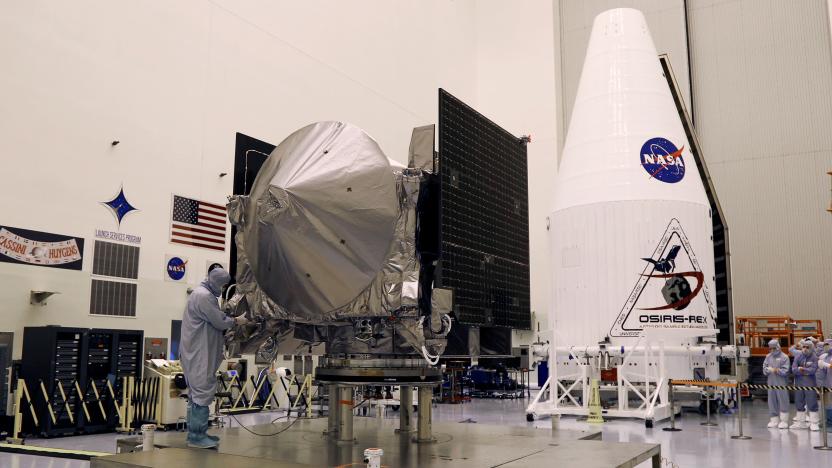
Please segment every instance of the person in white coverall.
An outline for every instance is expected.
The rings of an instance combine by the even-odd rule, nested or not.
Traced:
[[[819,342],[816,352],[818,356],[818,363],[823,360],[826,360],[832,346],[832,339],[827,339],[820,343]],[[816,386],[824,386],[826,378],[827,371],[819,365],[816,374]]]
[[[224,332],[236,323],[245,323],[246,319],[242,317],[233,318],[228,316],[220,309],[218,300],[223,288],[230,280],[229,274],[222,268],[215,268],[209,272],[207,278],[189,295],[181,326],[180,359],[188,389],[189,402],[187,416],[188,435],[187,446],[197,448],[215,448],[220,438],[207,434],[208,427],[209,407],[215,396],[217,383],[216,372],[223,358],[224,342]]]
[[[824,343],[824,348],[825,352],[820,355],[818,361],[818,370],[816,374],[817,385],[825,387],[824,392],[825,405],[824,406],[827,425],[827,431],[832,431],[832,395],[828,394],[832,391],[832,371],[829,370],[832,365],[832,339],[827,339]]]
[[[767,384],[771,385],[784,386],[788,385],[787,379],[790,369],[790,364],[789,357],[782,351],[778,339],[772,339],[768,344],[771,351],[766,357],[763,364],[763,372],[767,377]],[[781,429],[788,429],[789,425],[788,421],[789,417],[789,398],[787,390],[773,389],[768,389],[768,406],[770,414],[770,421],[766,427],[772,428],[777,427]]]
[[[804,429],[808,428],[813,431],[819,431],[818,396],[815,390],[816,382],[816,373],[818,366],[818,359],[813,341],[806,339],[799,343],[800,350],[793,360],[791,369],[794,376],[794,385],[801,387],[812,387],[807,390],[795,390],[795,417],[790,429]]]

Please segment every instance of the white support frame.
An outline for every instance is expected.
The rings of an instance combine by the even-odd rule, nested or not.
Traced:
[[[669,405],[664,340],[654,343],[642,333],[635,344],[629,348],[618,368],[616,387],[618,394],[618,408],[605,410],[604,416],[645,419],[645,421],[660,420],[669,417],[671,409]],[[569,348],[569,356],[579,367],[579,372],[559,375],[556,343],[550,346],[549,377],[535,398],[527,408],[526,413],[534,416],[557,415],[588,415],[590,381],[598,370],[591,360],[586,364],[573,353],[574,346]],[[642,359],[643,368],[637,372],[627,371],[628,365],[638,359]],[[581,405],[571,393],[581,385],[582,395]],[[630,393],[635,394],[640,403],[637,408],[630,407]],[[542,400],[548,389],[548,399]]]

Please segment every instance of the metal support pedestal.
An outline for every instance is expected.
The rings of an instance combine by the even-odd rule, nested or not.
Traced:
[[[671,426],[668,428],[663,428],[662,431],[674,432],[681,431],[681,429],[675,427],[675,407],[674,390],[674,386],[668,380],[669,386],[670,413],[670,420]]]
[[[396,433],[403,433],[407,434],[412,432],[412,424],[411,424],[413,409],[413,397],[412,393],[413,387],[409,386],[400,386],[400,424],[398,429],[396,429]]]
[[[432,406],[433,388],[429,386],[420,386],[418,389],[418,404],[419,410],[417,426],[417,436],[414,442],[421,443],[432,443],[437,441],[432,435],[432,426],[431,422],[432,416]]]
[[[743,430],[743,423],[742,400],[742,392],[741,387],[739,384],[737,387],[737,408],[738,412],[737,416],[738,424],[738,434],[730,437],[731,439],[738,440],[747,440],[753,437],[744,435]]]
[[[818,450],[827,451],[832,450],[832,447],[828,446],[827,417],[826,413],[827,409],[827,401],[829,398],[829,396],[825,394],[826,387],[820,387],[820,410],[822,411],[821,418],[822,424],[821,428],[822,446],[815,446],[814,449]]]
[[[342,386],[338,388],[336,404],[338,409],[338,416],[336,440],[340,444],[351,444],[355,442],[353,434],[353,425],[354,387],[348,386]]]
[[[338,402],[340,397],[337,385],[327,385],[328,399],[328,422],[325,434],[334,435],[338,433],[339,417],[339,406]]]
[[[712,422],[711,418],[711,414],[710,405],[711,397],[710,393],[707,388],[705,389],[706,397],[705,401],[706,407],[706,411],[707,417],[706,421],[699,424],[705,426],[717,426],[717,423]]]

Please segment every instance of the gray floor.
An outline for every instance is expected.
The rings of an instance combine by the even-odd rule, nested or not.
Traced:
[[[609,441],[661,443],[664,458],[680,467],[738,467],[831,466],[832,452],[813,451],[812,446],[820,444],[821,434],[807,431],[788,431],[765,428],[768,418],[765,402],[756,401],[743,407],[748,417],[745,422],[745,432],[754,439],[743,441],[733,440],[729,437],[736,433],[735,417],[728,415],[714,416],[719,427],[706,427],[699,425],[705,419],[694,413],[685,413],[676,425],[684,430],[675,433],[661,431],[666,423],[657,424],[654,429],[646,429],[641,421],[629,420],[610,420],[602,425],[603,439]],[[524,411],[527,400],[475,400],[469,403],[454,405],[439,405],[434,409],[435,419],[446,422],[477,421],[472,424],[488,424],[549,427],[549,419],[526,423]],[[27,444],[114,452],[116,435],[106,434],[46,440],[27,440]],[[0,467],[19,468],[88,468],[88,462],[0,453]],[[274,419],[273,413],[238,416],[241,423],[248,425],[266,423]],[[589,425],[570,417],[560,418],[559,427],[567,429],[584,429]],[[232,420],[229,425],[236,426],[236,422]]]

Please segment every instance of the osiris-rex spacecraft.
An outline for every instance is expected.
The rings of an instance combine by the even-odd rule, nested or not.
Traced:
[[[355,126],[340,122],[318,122],[294,132],[275,148],[260,169],[249,193],[231,197],[228,206],[229,219],[236,228],[237,263],[236,283],[226,294],[225,308],[234,316],[245,314],[250,322],[233,328],[226,336],[231,353],[255,353],[269,361],[282,349],[285,354],[323,343],[325,350],[315,370],[315,380],[330,387],[330,402],[344,402],[331,428],[350,420],[355,385],[402,385],[402,402],[416,386],[426,408],[420,412],[419,439],[429,439],[431,387],[441,382],[441,371],[436,365],[447,344],[449,333],[472,326],[530,327],[528,268],[528,219],[526,141],[507,132],[448,93],[440,89],[439,153],[434,152],[434,125],[414,129],[407,167],[392,163],[371,137]],[[350,440],[350,429],[342,428],[337,437]],[[402,425],[409,420],[404,411],[410,405],[403,405]]]
[[[468,326],[530,329],[528,266],[528,213],[526,140],[515,137],[442,89],[439,93],[439,152],[434,151],[435,125],[414,129],[406,167],[388,159],[374,140],[359,128],[342,122],[318,122],[296,131],[277,146],[261,167],[249,193],[233,196],[228,205],[229,219],[236,228],[237,262],[236,283],[225,304],[232,315],[246,314],[251,323],[234,329],[227,336],[231,351],[273,357],[282,344],[325,344],[325,356],[315,374],[320,381],[385,384],[411,381],[436,382],[440,374],[432,366],[445,349],[450,330]],[[359,365],[357,357],[385,358],[385,362],[364,360],[360,365],[364,372],[351,374],[343,368]]]
[[[359,383],[437,382],[439,371],[431,366],[443,350],[451,324],[449,304],[435,301],[428,317],[418,308],[420,262],[416,250],[417,204],[424,175],[420,169],[393,168],[377,143],[359,128],[340,122],[319,122],[296,131],[276,147],[260,171],[249,195],[233,197],[229,205],[229,217],[237,229],[238,263],[236,288],[227,305],[237,315],[246,313],[251,323],[235,329],[229,340],[244,353],[274,354],[281,341],[292,339],[307,344],[326,343],[326,357],[316,371],[317,380]],[[386,356],[387,360],[349,359],[350,355]]]

